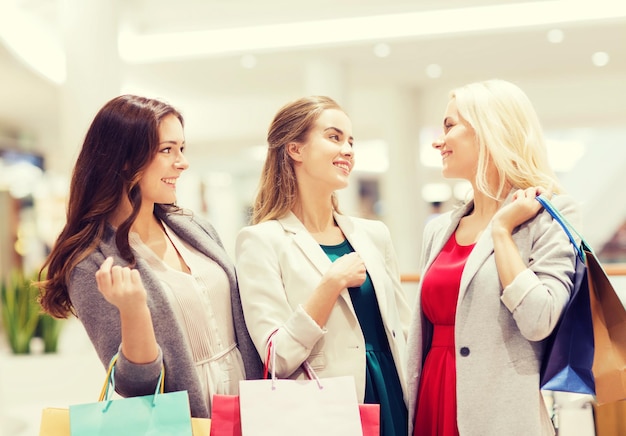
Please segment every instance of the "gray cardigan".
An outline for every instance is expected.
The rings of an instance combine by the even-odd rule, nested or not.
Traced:
[[[146,395],[154,393],[162,362],[166,367],[165,392],[188,390],[192,417],[210,417],[190,351],[161,285],[145,261],[138,257],[136,267],[140,273],[147,292],[147,301],[151,314],[157,341],[160,347],[160,355],[155,362],[147,364],[132,364],[121,353],[116,364],[115,379],[116,391],[124,397]],[[103,239],[93,252],[72,271],[69,287],[69,295],[78,317],[84,326],[103,364],[107,367],[113,355],[118,352],[121,344],[120,320],[118,310],[103,298],[96,286],[95,273],[106,258],[111,255],[115,260],[113,264],[126,265],[115,246],[115,234],[113,228],[107,227]],[[173,229],[176,234],[219,264],[227,274],[231,289],[232,313],[237,343],[243,359],[247,379],[262,378],[262,363],[246,329],[234,267],[223,247],[215,230],[209,223],[187,213],[166,213],[157,205],[157,216]]]
[[[534,436],[554,433],[540,392],[539,371],[544,348],[544,340],[553,330],[572,290],[575,260],[574,250],[563,230],[543,209],[538,215],[515,229],[513,238],[527,267],[506,289],[502,289],[494,259],[494,250],[490,224],[483,232],[470,255],[462,274],[455,321],[455,344],[457,411],[457,422],[460,434],[466,436]],[[423,359],[432,335],[432,326],[422,314],[419,292],[408,339],[408,364],[409,424],[412,431]],[[457,210],[444,214],[429,222],[425,228],[422,255],[422,273],[430,266],[458,225],[460,219],[470,211],[473,205],[471,201]],[[570,197],[558,194],[551,201],[575,227],[578,219],[578,208]]]

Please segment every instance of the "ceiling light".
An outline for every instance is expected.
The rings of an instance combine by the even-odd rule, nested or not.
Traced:
[[[593,53],[592,58],[592,62],[594,66],[601,67],[605,66],[609,63],[610,59],[610,58],[609,54],[605,52],[600,51],[598,52]]]
[[[561,43],[564,39],[564,33],[562,30],[558,29],[551,29],[547,34],[547,40],[551,43],[556,44]]]
[[[240,64],[243,68],[250,69],[254,68],[257,64],[257,60],[256,56],[249,54],[247,54],[242,56],[240,60]]]
[[[391,49],[389,45],[385,43],[379,43],[374,46],[373,50],[375,55],[376,56],[380,58],[385,58],[389,56],[391,52]]]
[[[431,64],[426,67],[426,75],[430,78],[435,79],[441,77],[442,73],[442,69],[440,65],[436,64]]]
[[[238,54],[263,50],[291,49],[335,45],[358,42],[413,38],[437,35],[460,34],[537,26],[618,18],[626,16],[626,2],[554,0],[416,12],[286,23],[245,27],[157,34],[143,34],[127,29],[119,34],[118,46],[122,59],[128,62],[136,63]],[[334,32],[327,32],[330,27]]]

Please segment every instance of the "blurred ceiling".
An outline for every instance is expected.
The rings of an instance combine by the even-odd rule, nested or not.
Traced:
[[[447,89],[453,84],[495,77],[513,79],[551,78],[555,83],[574,77],[602,81],[604,77],[626,77],[626,2],[612,1],[545,0],[532,3],[489,0],[321,0],[315,1],[255,0],[128,0],[103,2],[117,11],[119,32],[138,41],[143,37],[166,36],[160,43],[164,55],[170,54],[169,59],[144,61],[122,60],[120,64],[122,91],[140,92],[163,97],[182,109],[186,117],[187,142],[210,145],[215,157],[243,144],[262,144],[267,125],[279,105],[308,91],[306,83],[307,71],[313,61],[339,66],[352,94],[362,94],[381,85],[416,90],[432,87]],[[7,41],[6,28],[10,15],[4,14],[4,23],[0,17],[0,62],[0,123],[6,131],[19,131],[34,138],[58,134],[59,97],[63,88],[29,69],[19,58]],[[20,14],[37,24],[49,39],[33,33],[24,34],[23,38],[40,38],[40,43],[62,41],[62,24],[68,8],[75,7],[81,0],[5,0],[3,8]],[[232,51],[221,53],[193,52],[189,37],[200,37],[206,33],[230,29],[234,37],[222,40]],[[273,47],[246,48],[261,40],[273,29],[278,31],[278,43]],[[610,61],[602,67],[594,66],[591,58],[596,52],[608,53]],[[300,45],[293,41],[307,33],[308,40]],[[322,30],[314,30],[309,24],[322,21]],[[181,49],[172,51],[163,41],[169,41]],[[374,123],[365,120],[362,132]],[[404,19],[415,20],[414,30]],[[332,42],[334,35],[343,42]],[[391,17],[397,21],[380,21]],[[558,42],[549,42],[549,35]],[[535,21],[525,25],[522,20]]]

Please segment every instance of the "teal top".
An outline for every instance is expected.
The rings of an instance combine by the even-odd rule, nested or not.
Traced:
[[[376,296],[369,274],[366,274],[366,281],[359,287],[349,288],[350,297],[364,336],[366,345],[366,370],[365,403],[380,404],[381,420],[381,436],[406,436],[408,432],[408,420],[407,411],[399,378],[387,339]],[[354,251],[348,240],[334,246],[320,245],[329,258],[333,262],[339,257]]]

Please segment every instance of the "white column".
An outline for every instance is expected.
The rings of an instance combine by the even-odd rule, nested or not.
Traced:
[[[307,62],[304,75],[304,96],[319,95],[328,96],[334,100],[350,115],[350,104],[348,94],[347,84],[344,67],[335,62],[331,62],[321,59],[318,59]],[[339,206],[342,213],[349,215],[353,215],[357,213],[358,209],[358,186],[356,178],[353,175],[351,181],[347,188],[337,191],[337,195],[339,200]]]
[[[387,172],[381,175],[381,188],[383,204],[383,220],[389,226],[397,255],[401,273],[417,273],[418,269],[424,220],[427,212],[421,199],[421,188],[425,181],[425,175],[418,158],[419,132],[421,127],[418,92],[402,88],[389,88],[379,101],[378,113],[387,115],[380,120],[385,141],[388,145],[388,153],[389,167]]]
[[[324,95],[332,98],[338,102],[342,106],[346,104],[345,98],[346,96],[346,81],[344,68],[336,62],[331,62],[321,59],[318,59],[307,62],[305,69],[304,79],[305,81],[304,85],[305,95]]]
[[[60,144],[46,154],[47,168],[53,172],[69,176],[88,127],[96,113],[105,103],[120,93],[120,61],[117,47],[118,25],[118,0],[62,0],[60,9],[64,43],[67,60],[67,79],[60,91]]]

